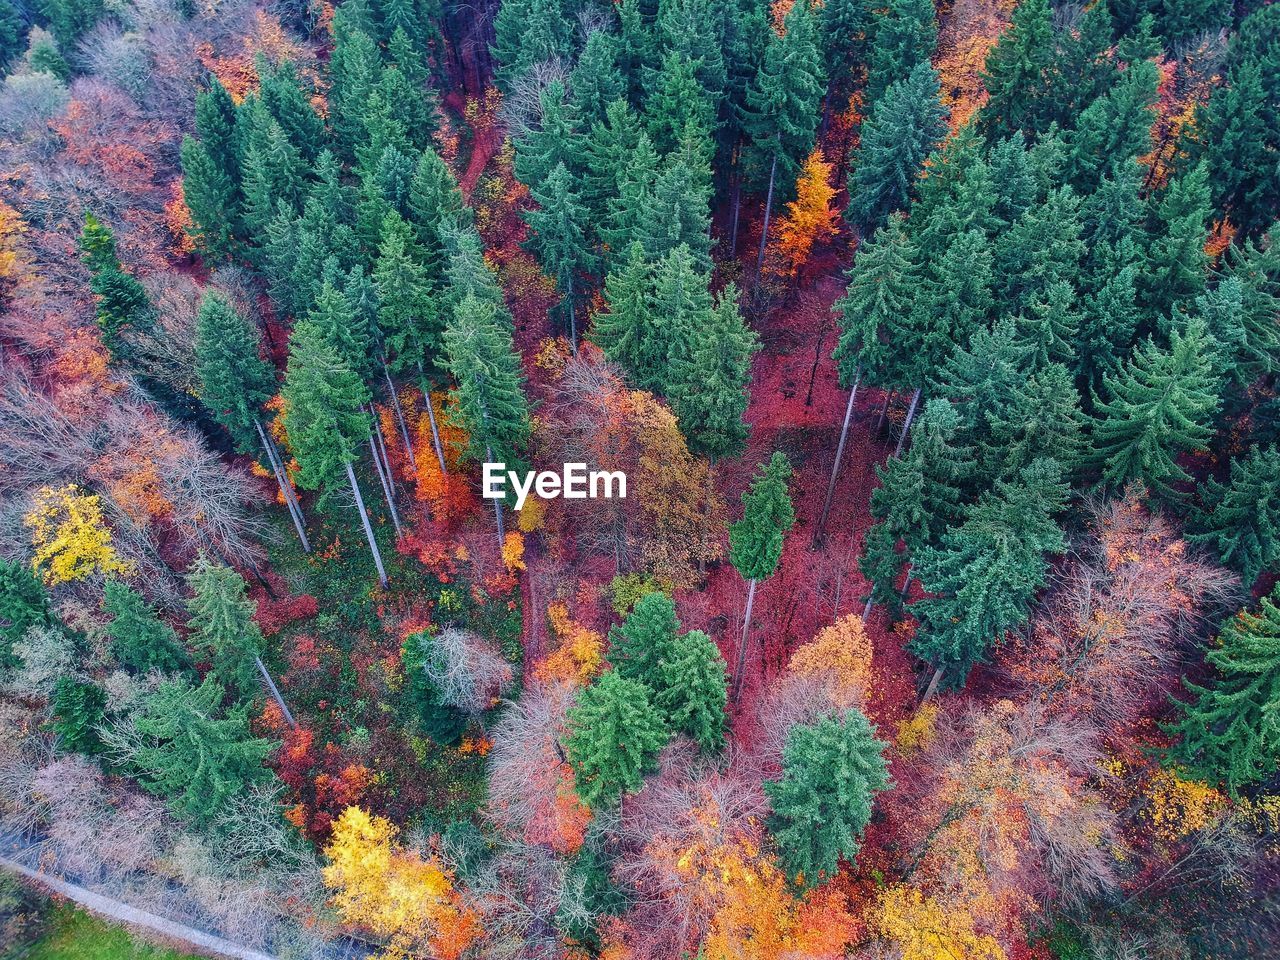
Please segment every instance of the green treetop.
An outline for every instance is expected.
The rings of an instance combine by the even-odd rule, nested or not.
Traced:
[[[654,704],[664,715],[672,731],[687,734],[708,754],[723,747],[726,726],[725,709],[727,698],[726,664],[714,642],[703,631],[693,630],[675,637],[658,669],[659,684],[654,697]]]
[[[1225,625],[1219,637],[1219,645],[1209,650],[1205,657],[1216,673],[1205,686],[1183,681],[1194,699],[1183,705],[1184,717],[1169,730],[1181,734],[1181,740],[1170,750],[1170,757],[1209,781],[1224,783],[1233,795],[1242,787],[1273,777],[1280,759],[1280,642],[1280,587],[1269,597],[1264,597],[1257,613],[1242,611]]]
[[[532,189],[540,189],[558,165],[564,164],[568,170],[576,175],[581,163],[583,137],[581,119],[573,103],[566,98],[564,86],[560,81],[553,81],[542,91],[540,99],[541,117],[538,127],[516,142],[515,171],[518,178]]]
[[[239,450],[243,452],[256,448],[260,442],[255,423],[260,416],[261,408],[275,392],[275,371],[260,355],[261,334],[257,327],[242,316],[222,293],[210,289],[202,299],[196,321],[194,355],[201,401],[213,416],[232,436]]]
[[[103,723],[107,699],[105,691],[95,683],[77,680],[69,676],[62,676],[57,681],[50,705],[53,716],[52,728],[59,737],[63,751],[92,755],[102,752],[102,744],[96,728]]]
[[[384,221],[382,238],[372,276],[376,297],[377,324],[390,367],[398,371],[432,363],[440,351],[443,330],[433,287],[427,267],[423,265],[424,252],[414,236],[412,227],[398,214],[391,210]]]
[[[646,683],[652,689],[661,688],[659,664],[668,657],[680,627],[672,600],[663,592],[652,592],[644,595],[635,605],[621,625],[610,630],[609,661],[620,674],[628,679]]]
[[[223,690],[211,675],[197,687],[176,680],[163,683],[148,699],[144,714],[135,721],[143,742],[133,761],[141,773],[140,782],[145,789],[165,799],[171,811],[180,818],[203,824],[211,823],[230,801],[243,796],[247,787],[271,777],[263,763],[276,745],[250,735],[248,724],[249,704],[222,712]]]
[[[637,791],[642,785],[644,774],[656,769],[658,755],[669,737],[660,712],[651,703],[648,688],[640,682],[626,679],[615,670],[608,670],[578,695],[577,703],[566,714],[567,731],[562,742],[576,776],[575,785],[579,797],[590,807],[609,806],[617,802],[623,794]]]
[[[1191,540],[1212,547],[1224,564],[1239,572],[1247,585],[1252,585],[1263,571],[1274,568],[1280,558],[1280,455],[1275,446],[1253,448],[1246,457],[1231,460],[1229,480],[1225,483],[1210,478],[1202,488],[1203,509],[1193,516]]]
[[[0,668],[13,667],[12,645],[23,638],[32,626],[52,625],[53,620],[45,588],[27,563],[0,557]]]
[[[986,58],[982,79],[989,96],[981,111],[980,120],[990,139],[999,139],[1020,131],[1028,134],[1036,131],[1035,118],[1039,109],[1038,100],[1047,94],[1048,71],[1054,55],[1055,36],[1052,26],[1052,10],[1049,0],[1024,0],[1013,9],[1010,26],[1000,37]]]
[[[730,561],[744,578],[750,580],[766,579],[774,573],[780,560],[785,536],[794,524],[795,516],[787,485],[793,471],[785,453],[775,452],[768,464],[761,466],[749,490],[742,494],[743,518],[730,527]]]
[[[576,301],[578,294],[578,276],[594,269],[596,259],[586,240],[587,212],[580,202],[573,178],[564,164],[559,162],[540,188],[531,192],[538,205],[537,209],[526,212],[525,217],[532,230],[528,244],[538,257],[544,271],[554,278],[562,298],[562,305],[567,315],[571,344],[575,350],[577,342]]]
[[[604,287],[605,309],[595,315],[590,338],[602,349],[609,360],[620,365],[634,384],[645,389],[656,390],[661,388],[660,377],[666,372],[665,358],[660,349],[666,344],[661,335],[661,320],[654,307],[655,283],[655,268],[645,255],[641,243],[633,242],[607,276]]]
[[[155,670],[170,673],[187,669],[189,660],[174,630],[162,621],[141,595],[122,582],[112,579],[105,584],[103,610],[112,617],[106,629],[114,656],[126,668],[139,673]]]
[[[884,754],[886,745],[875,736],[875,730],[862,712],[851,708],[841,716],[829,716],[808,725],[796,725],[789,731],[783,753],[781,779],[764,783],[773,811],[769,822],[786,874],[809,889],[836,875],[841,858],[850,862],[859,850],[862,834],[870,820],[875,795],[891,786]]]
[[[237,572],[226,566],[213,564],[201,556],[186,580],[194,593],[187,603],[190,618],[188,622],[193,646],[208,655],[212,662],[212,673],[220,684],[231,689],[240,700],[252,700],[261,692],[261,684],[255,661],[260,656],[263,638],[254,616],[256,606],[246,595],[245,582]]]
[[[920,65],[929,63],[937,43],[938,30],[932,0],[889,0],[887,7],[876,14],[872,26],[872,44],[864,102],[874,108],[891,85],[906,78]]]

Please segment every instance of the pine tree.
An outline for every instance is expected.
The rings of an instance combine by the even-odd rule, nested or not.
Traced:
[[[308,164],[314,162],[325,141],[324,123],[312,107],[310,97],[303,89],[294,64],[286,59],[274,67],[266,57],[258,56],[255,65],[260,79],[258,96]]]
[[[649,259],[656,260],[666,256],[678,247],[683,246],[694,255],[699,271],[709,271],[712,266],[710,254],[711,191],[706,160],[675,153],[665,160],[654,181],[652,192],[645,198],[632,235],[641,242]]]
[[[80,681],[68,676],[61,676],[57,681],[51,703],[53,718],[51,726],[60,739],[62,749],[67,752],[93,755],[102,752],[102,743],[96,728],[103,723],[106,704],[106,692],[95,683]]]
[[[256,606],[247,596],[243,578],[229,567],[212,564],[202,556],[186,579],[194,595],[186,602],[190,616],[188,625],[193,646],[207,655],[212,663],[211,673],[222,686],[231,690],[238,699],[248,701],[256,698],[261,689],[256,663],[261,654],[263,637],[254,617]]]
[[[232,259],[239,252],[240,216],[240,197],[238,185],[217,166],[202,142],[186,137],[183,141],[180,154],[183,173],[182,187],[183,199],[193,222],[192,240],[208,262]]]
[[[196,321],[194,344],[195,372],[200,385],[200,398],[210,413],[231,435],[240,451],[245,452],[259,446],[261,440],[256,428],[260,423],[261,407],[274,395],[274,370],[260,357],[261,337],[260,331],[237,311],[222,293],[210,289],[202,299]]]
[[[885,10],[875,16],[872,26],[872,47],[868,68],[868,77],[863,101],[874,109],[890,86],[908,77],[920,65],[929,63],[937,43],[938,34],[934,6],[931,0],[890,0]]]
[[[1155,119],[1160,75],[1156,65],[1149,60],[1130,65],[1111,88],[1088,105],[1079,115],[1075,130],[1071,134],[1070,183],[1081,189],[1087,189],[1097,182],[1100,176],[1151,151],[1151,129]]]
[[[785,454],[776,451],[769,462],[760,466],[750,488],[742,494],[743,517],[729,527],[730,562],[749,585],[747,601],[737,659],[734,696],[735,702],[741,691],[754,598],[759,581],[771,577],[776,570],[781,557],[785,537],[795,522],[795,513],[788,490],[788,483],[793,471]]]
[[[562,164],[574,175],[578,174],[581,161],[583,140],[582,122],[573,103],[566,99],[564,85],[558,81],[552,81],[542,92],[540,97],[541,117],[538,127],[516,142],[514,167],[516,176],[533,190],[541,189],[556,167]]]
[[[988,416],[1004,416],[1011,405],[1016,386],[1026,379],[1032,348],[1020,338],[1012,318],[1002,317],[991,328],[979,327],[964,346],[957,345],[942,367],[936,379],[934,390],[954,403],[964,422],[964,435],[970,440],[978,440],[984,435]]]
[[[1045,584],[1048,566],[1045,553],[1060,553],[1067,544],[1053,517],[1066,503],[1068,490],[1056,461],[1039,459],[1024,469],[1016,482],[1000,481],[970,509],[963,524],[945,534],[939,546],[922,548],[915,560],[918,576],[929,597],[911,606],[921,625],[910,646],[913,652],[936,669],[925,697],[930,696],[944,678],[955,684],[963,684],[972,666],[984,660],[989,646],[1001,640],[1006,632],[1026,622],[1035,592]]]
[[[365,118],[370,98],[381,75],[381,57],[376,43],[354,20],[349,4],[343,4],[335,11],[333,25],[333,47],[329,62],[329,92],[327,98],[335,152],[348,163],[355,159],[357,146],[363,142],[365,131]]]
[[[708,754],[723,748],[725,738],[727,691],[726,665],[715,643],[702,631],[694,630],[676,636],[658,669],[660,684],[655,693],[654,704],[664,715],[671,730],[688,735]]]
[[[1172,314],[1176,308],[1189,308],[1196,298],[1204,293],[1209,267],[1208,256],[1205,252],[1211,208],[1207,163],[1201,163],[1168,186],[1156,207],[1157,228],[1146,270],[1143,275],[1143,296],[1139,299],[1147,308],[1148,316],[1157,321]]]
[[[494,72],[495,83],[504,94],[509,94],[516,83],[527,75],[534,66],[555,59],[569,60],[573,48],[573,27],[567,18],[562,0],[515,0],[500,7],[493,23],[495,42],[490,51],[499,65]]]
[[[436,360],[441,346],[443,328],[429,272],[423,262],[427,257],[414,237],[412,227],[397,213],[391,210],[384,221],[380,246],[372,277],[376,295],[377,323],[389,367],[399,373],[412,368],[420,369]]]
[[[1080,199],[1069,186],[1050,192],[1044,202],[1029,209],[1001,235],[996,245],[995,260],[998,298],[1004,309],[1014,312],[1028,310],[1034,302],[1046,300],[1051,285],[1059,281],[1070,283],[1076,279],[1085,249],[1081,236]]]
[[[713,461],[740,454],[744,448],[749,429],[743,418],[749,403],[749,385],[751,358],[759,348],[759,341],[754,331],[746,325],[739,311],[737,288],[731,283],[721,293],[707,323],[691,327],[688,341],[671,358],[667,391],[671,406],[692,451]]]
[[[615,102],[625,102],[627,83],[617,64],[620,42],[618,35],[602,30],[595,30],[588,37],[578,60],[568,78],[569,92],[577,112],[587,126],[605,122],[608,107]]]
[[[590,272],[596,267],[596,259],[587,242],[585,228],[588,214],[581,204],[573,179],[564,164],[559,163],[544,182],[542,188],[533,190],[532,194],[540,209],[525,212],[525,218],[532,230],[528,243],[537,255],[544,270],[555,279],[567,314],[571,349],[577,350],[577,315],[576,310],[577,276]]]
[[[672,365],[684,362],[688,356],[695,329],[713,324],[714,306],[709,288],[710,275],[699,270],[687,246],[679,245],[655,266],[656,277],[652,299],[653,313],[642,329],[647,338],[640,359],[646,366],[637,371],[637,386],[665,394],[674,382]]]
[[[112,617],[106,628],[114,656],[123,666],[137,673],[144,673],[153,669],[168,673],[178,672],[188,668],[188,658],[173,629],[162,621],[141,595],[122,582],[113,579],[106,582],[104,590],[103,611]]]
[[[1007,401],[1000,409],[987,411],[985,436],[978,446],[977,461],[993,474],[1010,480],[1036,459],[1051,458],[1058,462],[1067,476],[1071,475],[1082,461],[1084,444],[1084,418],[1080,408],[1080,397],[1069,370],[1059,362],[1036,365],[1033,374],[1021,381],[1014,381]]]
[[[154,310],[142,284],[124,269],[118,259],[113,232],[90,212],[86,216],[79,244],[82,256],[91,273],[91,287],[96,299],[96,314],[103,341],[114,358],[120,359],[127,355],[127,349],[122,337],[131,330],[149,331],[154,324]]]
[[[1118,487],[1132,480],[1142,480],[1153,493],[1165,497],[1177,497],[1174,485],[1191,479],[1177,462],[1178,455],[1204,446],[1213,435],[1212,422],[1220,404],[1207,335],[1202,319],[1193,318],[1184,331],[1172,330],[1170,348],[1162,349],[1151,340],[1139,346],[1118,374],[1104,376],[1103,399],[1095,399],[1097,412],[1092,445],[1092,460],[1103,469],[1103,481]]]
[[[352,490],[381,584],[386,585],[386,576],[352,464],[357,456],[358,444],[370,434],[370,420],[363,407],[371,399],[362,381],[345,363],[319,330],[309,324],[303,324],[293,332],[283,394],[286,406],[285,425],[293,452],[300,465],[297,480],[301,487],[313,490],[332,486],[344,472]]]
[[[602,349],[609,360],[620,365],[638,387],[653,391],[661,388],[660,375],[665,372],[665,358],[659,351],[665,342],[660,335],[661,319],[655,311],[654,300],[656,282],[654,265],[649,262],[640,243],[632,242],[618,263],[606,277],[604,287],[605,308],[594,316],[590,339]]]
[[[0,670],[13,667],[12,644],[23,639],[30,627],[52,625],[53,619],[45,587],[33,573],[29,564],[0,557]]]
[[[1208,650],[1206,658],[1217,674],[1205,687],[1183,680],[1195,700],[1182,704],[1185,716],[1168,731],[1181,734],[1181,740],[1170,750],[1170,758],[1211,782],[1223,782],[1234,797],[1241,788],[1273,776],[1280,761],[1280,734],[1275,719],[1280,710],[1280,587],[1269,596],[1263,598],[1258,612],[1242,611],[1225,625],[1219,637],[1219,646]]]
[[[411,221],[423,251],[423,262],[429,271],[433,281],[438,283],[443,276],[444,264],[448,255],[445,237],[449,231],[471,226],[471,209],[467,207],[449,168],[434,150],[424,149],[420,155],[410,186],[409,208]]]
[[[1054,57],[1055,36],[1052,26],[1052,8],[1048,0],[1024,0],[1013,9],[1010,26],[1000,37],[986,58],[982,79],[989,96],[980,113],[980,123],[991,140],[998,140],[1019,132],[1029,135],[1040,132],[1042,101],[1047,93],[1049,69]]]
[[[608,660],[622,677],[644,683],[655,691],[663,687],[660,665],[670,658],[680,627],[672,600],[663,592],[650,592],[641,597],[621,625],[610,630]]]
[[[875,104],[862,128],[860,143],[852,160],[849,181],[850,201],[847,218],[865,231],[878,227],[894,212],[905,208],[912,198],[925,160],[941,141],[946,131],[945,111],[939,100],[938,74],[927,61],[915,67],[908,77],[892,84]]]
[[[1229,481],[1223,483],[1211,478],[1200,488],[1204,508],[1193,515],[1191,541],[1207,545],[1217,553],[1223,564],[1239,572],[1246,585],[1252,585],[1263,571],[1274,568],[1280,557],[1280,455],[1275,446],[1253,448],[1245,458],[1231,460]]]
[[[828,100],[834,102],[837,108],[846,102],[855,84],[857,68],[864,62],[867,37],[871,36],[872,16],[870,6],[863,0],[825,0],[818,11],[820,37],[824,67],[829,84]],[[830,101],[827,110],[832,110]]]
[[[961,488],[973,470],[973,449],[959,443],[961,420],[951,403],[944,399],[932,399],[927,403],[906,456],[890,459],[884,467],[876,466],[879,483],[871,495],[870,512],[876,522],[866,534],[859,568],[873,586],[868,602],[896,608],[900,598],[895,583],[904,562],[909,563],[924,546],[936,546],[945,530],[963,515]],[[904,545],[904,552],[897,551],[899,541]]]
[[[756,270],[759,276],[767,243],[776,182],[780,163],[784,182],[793,181],[801,162],[812,150],[818,115],[817,107],[825,89],[815,18],[807,0],[799,0],[787,11],[782,34],[770,32],[763,60],[753,83],[747,93],[745,126],[750,133],[755,150],[769,170],[763,225]]]
[[[616,184],[613,194],[606,199],[606,218],[599,231],[601,238],[613,253],[609,265],[612,270],[618,260],[630,247],[633,242],[642,242],[641,222],[654,207],[653,194],[657,181],[660,163],[647,134],[639,133],[634,150],[622,157],[614,169]]]
[[[508,325],[499,321],[494,305],[468,293],[456,307],[443,335],[449,367],[458,386],[451,395],[453,403],[451,414],[466,432],[469,440],[468,455],[477,462],[507,464],[506,469],[517,469],[530,435],[529,406],[523,389],[524,377]],[[494,499],[499,547],[506,541],[501,501]]]
[[[645,773],[656,769],[658,755],[669,737],[659,711],[652,705],[647,687],[640,682],[626,679],[615,670],[609,670],[581,692],[566,717],[567,733],[561,742],[574,769],[576,791],[583,802],[590,807],[606,807],[615,804],[623,794],[635,792],[641,787]]]
[[[224,712],[220,708],[224,693],[211,675],[196,688],[183,681],[167,681],[152,694],[135,726],[144,741],[133,761],[141,774],[139,781],[146,790],[165,799],[175,816],[200,824],[210,824],[231,800],[244,795],[246,788],[271,776],[263,764],[275,747],[272,742],[251,737],[248,725],[249,703]]]
[[[763,784],[773,810],[769,823],[787,875],[809,889],[836,875],[841,860],[851,861],[859,850],[862,834],[870,820],[875,795],[892,785],[883,753],[886,745],[875,736],[875,730],[862,712],[851,708],[841,716],[829,716],[808,725],[796,725],[789,731],[783,753],[781,779]]]

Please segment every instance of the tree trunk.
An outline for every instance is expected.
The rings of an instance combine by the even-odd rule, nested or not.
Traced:
[[[939,665],[935,670],[929,684],[920,700],[921,705],[927,703],[936,693],[941,680],[945,672],[945,665]]]
[[[387,484],[393,496],[396,491],[396,484],[389,458],[388,450],[382,430],[380,417],[377,416],[375,408],[370,404],[370,410],[373,426],[373,435],[376,440],[377,450],[386,479]]]
[[[771,209],[774,191],[779,152],[775,151],[772,162],[766,198],[761,240],[758,255],[756,271],[756,283],[760,280],[766,250],[771,214]]]
[[[408,457],[410,474],[416,477],[416,460],[414,450],[401,403],[390,376],[389,370],[384,359],[382,365],[390,397],[392,401],[393,409],[406,451]]]
[[[381,586],[385,588],[388,582],[380,553],[368,516],[352,464],[348,461],[345,465],[348,478],[354,495],[364,531],[375,563]]]
[[[901,599],[904,603],[907,599],[910,585],[914,575],[914,568],[910,565],[908,565],[905,581],[900,593]]]
[[[255,663],[271,695],[291,728],[297,729],[297,724],[260,656],[255,656]]]
[[[736,257],[736,250],[741,201],[741,181],[740,162],[741,144],[736,144],[732,153],[732,161],[730,174],[733,184],[729,255],[731,259]]]
[[[278,463],[271,445],[260,421],[254,417],[254,422],[269,463],[274,474],[288,511],[305,553],[310,553],[310,546],[300,510],[293,495],[291,487],[283,473],[282,465]]]
[[[423,393],[432,435],[433,446],[439,463],[442,475],[447,474],[446,462],[443,452],[431,398],[431,392],[421,362],[418,366],[421,379],[421,389]]]
[[[390,486],[382,464],[379,458],[379,453],[372,433],[368,441],[378,477],[384,492],[384,496],[388,505],[397,538],[402,535],[401,527],[395,505],[393,492]]]
[[[572,354],[576,357],[578,352],[577,345],[576,322],[576,316],[574,304],[572,279],[570,279],[567,285],[568,289],[567,298],[566,296],[568,306],[570,323],[570,341]]]
[[[873,601],[872,596],[868,596],[864,606],[862,617],[864,624],[867,622],[873,606]]]
[[[813,543],[815,547],[821,546],[824,538],[824,531],[829,515],[836,483],[849,428],[860,381],[861,370],[860,365],[856,369],[854,382],[851,389],[844,416],[840,435],[820,517],[815,530]]]
[[[916,413],[921,393],[921,388],[917,387],[913,393],[906,418],[895,449],[894,456],[896,458],[900,457],[910,428]]]
[[[497,530],[499,552],[500,556],[505,543],[505,528],[502,507],[502,500],[498,498],[493,499]],[[487,462],[493,463],[492,451],[491,447],[487,446],[486,451]]]
[[[746,651],[749,634],[752,613],[758,580],[754,578],[749,581],[749,588],[742,633],[738,653],[734,684],[733,701],[737,703],[741,693],[746,659]]]
[[[292,505],[293,511],[305,528],[305,520],[295,488],[289,480],[287,470],[284,464],[280,449],[271,433],[264,431],[267,445],[270,452],[273,457],[281,475],[285,479],[284,489],[286,498]]]
[[[891,389],[886,395],[884,403],[878,419],[875,431],[875,436],[878,440],[883,432],[887,418],[887,411],[894,397],[895,391]]]

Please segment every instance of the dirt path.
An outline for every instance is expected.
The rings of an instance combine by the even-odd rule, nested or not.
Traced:
[[[34,870],[8,858],[0,857],[0,868],[9,870],[53,893],[75,902],[94,914],[112,921],[152,932],[168,939],[188,944],[205,955],[243,960],[277,960],[273,956],[257,951],[101,895],[82,887]]]

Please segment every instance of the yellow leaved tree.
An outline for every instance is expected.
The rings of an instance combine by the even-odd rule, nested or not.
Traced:
[[[383,960],[396,960],[425,951],[441,960],[456,960],[482,933],[475,913],[465,905],[453,885],[451,873],[433,856],[425,858],[397,843],[398,829],[386,818],[373,816],[358,806],[349,806],[340,815],[325,853],[330,862],[322,871],[325,884],[336,891],[333,902],[345,922],[364,928],[386,941]]]
[[[934,960],[943,956],[955,960],[1004,960],[1005,953],[993,937],[977,931],[974,916],[961,906],[944,904],[911,886],[895,885],[883,891],[874,910],[874,925],[877,933],[900,949],[902,960]]]
[[[36,494],[33,505],[24,522],[30,531],[34,550],[33,567],[47,585],[52,586],[83,580],[95,574],[112,574],[129,575],[133,570],[132,564],[118,556],[111,543],[111,533],[104,520],[98,496],[85,493],[74,483],[57,489],[44,487]]]

